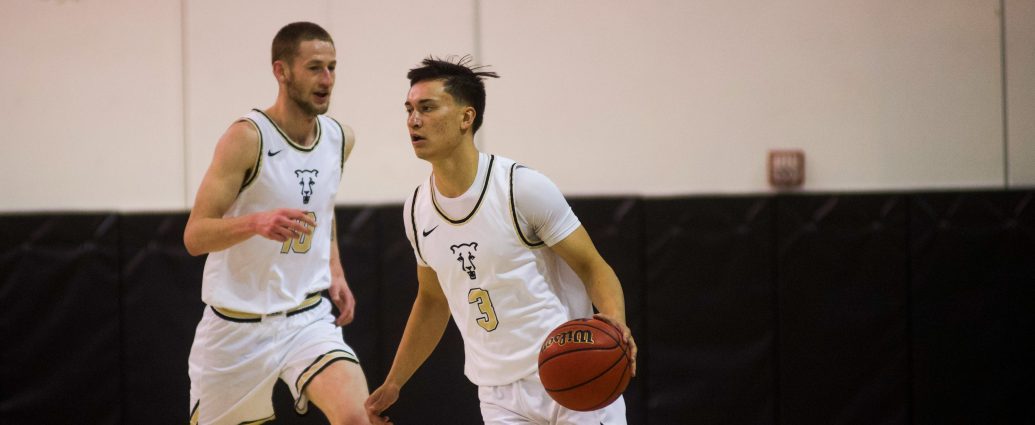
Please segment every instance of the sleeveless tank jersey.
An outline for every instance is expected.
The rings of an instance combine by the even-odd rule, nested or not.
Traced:
[[[326,289],[330,286],[330,256],[334,202],[344,166],[344,150],[343,129],[337,121],[322,115],[317,117],[317,141],[307,148],[296,144],[263,112],[255,109],[241,119],[254,125],[260,133],[260,151],[254,167],[250,169],[240,192],[224,217],[233,217],[280,208],[293,208],[305,211],[318,223],[313,233],[285,242],[278,242],[256,235],[225,250],[209,254],[204,269],[202,297],[205,304],[249,313],[264,314],[286,310],[301,304],[308,294]]]
[[[548,332],[568,319],[592,316],[592,306],[581,280],[562,259],[543,243],[519,230],[512,201],[512,174],[518,163],[498,156],[490,156],[487,177],[473,184],[481,186],[480,199],[466,217],[450,217],[439,208],[430,179],[417,188],[409,202],[407,220],[411,220],[413,243],[419,259],[434,269],[446,296],[452,316],[463,337],[465,353],[465,375],[477,386],[507,385],[536,372],[538,351]]]

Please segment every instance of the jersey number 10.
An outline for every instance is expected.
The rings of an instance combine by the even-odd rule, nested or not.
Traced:
[[[292,252],[302,254],[306,253],[311,249],[313,236],[315,234],[308,234],[303,233],[298,235],[298,237],[284,241],[280,253],[285,254]],[[305,213],[315,222],[316,220],[316,213],[311,211]],[[302,224],[308,229],[312,230],[311,227],[303,222]]]

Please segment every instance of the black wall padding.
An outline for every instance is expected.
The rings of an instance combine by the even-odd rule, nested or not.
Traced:
[[[345,341],[354,349],[369,380],[369,374],[384,367],[385,360],[381,358],[379,350],[379,314],[380,284],[382,280],[381,257],[381,226],[378,208],[371,207],[365,208],[352,207],[350,208],[338,208],[337,213],[339,250],[349,285],[356,300],[356,305],[353,322],[342,328]],[[339,314],[336,307],[333,314]]]
[[[963,424],[1035,424],[1035,406],[1030,400],[1035,391],[1035,220],[1035,191],[1024,192],[927,194],[916,196],[912,215],[911,262],[912,287],[914,423]]]
[[[463,374],[464,355],[462,341],[455,325],[451,320],[442,339],[433,353],[402,389],[399,401],[385,413],[397,424],[482,424],[476,388]],[[381,295],[379,312],[382,368],[378,373],[370,373],[372,389],[380,386],[393,361],[417,292],[416,261],[412,248],[404,233],[402,205],[379,208],[379,218],[383,232],[381,236],[381,267],[383,274],[380,291]]]
[[[785,424],[908,424],[908,313],[907,198],[901,196],[853,195],[849,196],[790,196],[777,198],[777,275],[779,340],[779,422]]]
[[[644,316],[645,293],[643,254],[643,200],[626,198],[594,199],[570,198],[570,205],[589,234],[600,254],[614,270],[622,284],[625,297],[627,322],[637,342],[639,353],[637,361],[638,377],[632,379],[624,395],[629,423],[634,424],[646,423],[646,399],[645,395],[647,370],[647,337]]]
[[[755,197],[710,197],[689,199],[650,200],[645,202],[646,321],[647,332],[640,344],[649,343],[648,408],[648,424],[773,424],[775,406],[774,357],[774,297],[772,279],[772,199]]]
[[[0,259],[0,424],[11,425],[84,423],[101,425],[122,423],[122,357],[120,353],[118,216],[113,214],[78,214],[74,215],[28,215],[6,216],[0,221],[0,240],[5,244]]]
[[[626,393],[629,425],[736,424],[788,425],[829,424],[1035,424],[1035,361],[1035,190],[965,192],[684,197],[675,199],[607,198],[570,200],[601,253],[623,281],[629,322],[640,346],[639,373]],[[189,413],[187,360],[196,325],[203,309],[199,296],[204,258],[188,256],[181,242],[187,214],[0,214],[0,425],[85,423],[92,424],[185,424]],[[402,205],[337,208],[339,248],[357,304],[355,322],[342,329],[347,342],[358,352],[371,389],[381,385],[393,359],[417,291],[414,254],[403,232]],[[387,413],[399,424],[481,424],[476,388],[463,375],[463,344],[452,322],[435,352],[404,388],[399,403]],[[295,416],[286,386],[278,385],[274,398],[278,424],[324,424],[322,413]]]
[[[202,272],[206,256],[191,257],[183,246],[183,233],[188,215],[179,214],[144,214],[123,216],[121,228],[122,322],[123,331],[125,424],[187,424],[191,407],[189,400],[188,358],[196,327],[204,308],[200,298]]]

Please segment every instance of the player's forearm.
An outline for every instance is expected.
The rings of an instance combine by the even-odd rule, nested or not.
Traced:
[[[603,263],[593,267],[582,277],[592,302],[599,312],[618,320],[622,323],[626,323],[624,292],[617,276],[609,265]]]
[[[332,237],[331,246],[330,264],[329,264],[332,276],[332,278],[339,278],[343,280],[345,279],[345,274],[338,247],[336,238]]]
[[[450,316],[448,306],[444,300],[435,300],[418,295],[410,315],[390,371],[385,380],[385,384],[393,384],[401,388],[412,376],[431,354],[443,335]]]
[[[229,218],[192,218],[187,224],[184,235],[184,243],[187,250],[191,255],[199,255],[224,250],[253,236],[256,234],[254,221],[251,216],[242,216]]]

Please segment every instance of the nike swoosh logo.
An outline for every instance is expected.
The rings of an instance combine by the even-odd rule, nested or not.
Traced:
[[[422,231],[424,237],[426,237],[431,234],[434,230],[436,230],[438,226],[436,224],[436,226],[432,228],[429,230]]]
[[[269,157],[273,157],[283,151],[281,150],[277,150],[279,151],[274,152],[270,150],[267,153]]]

